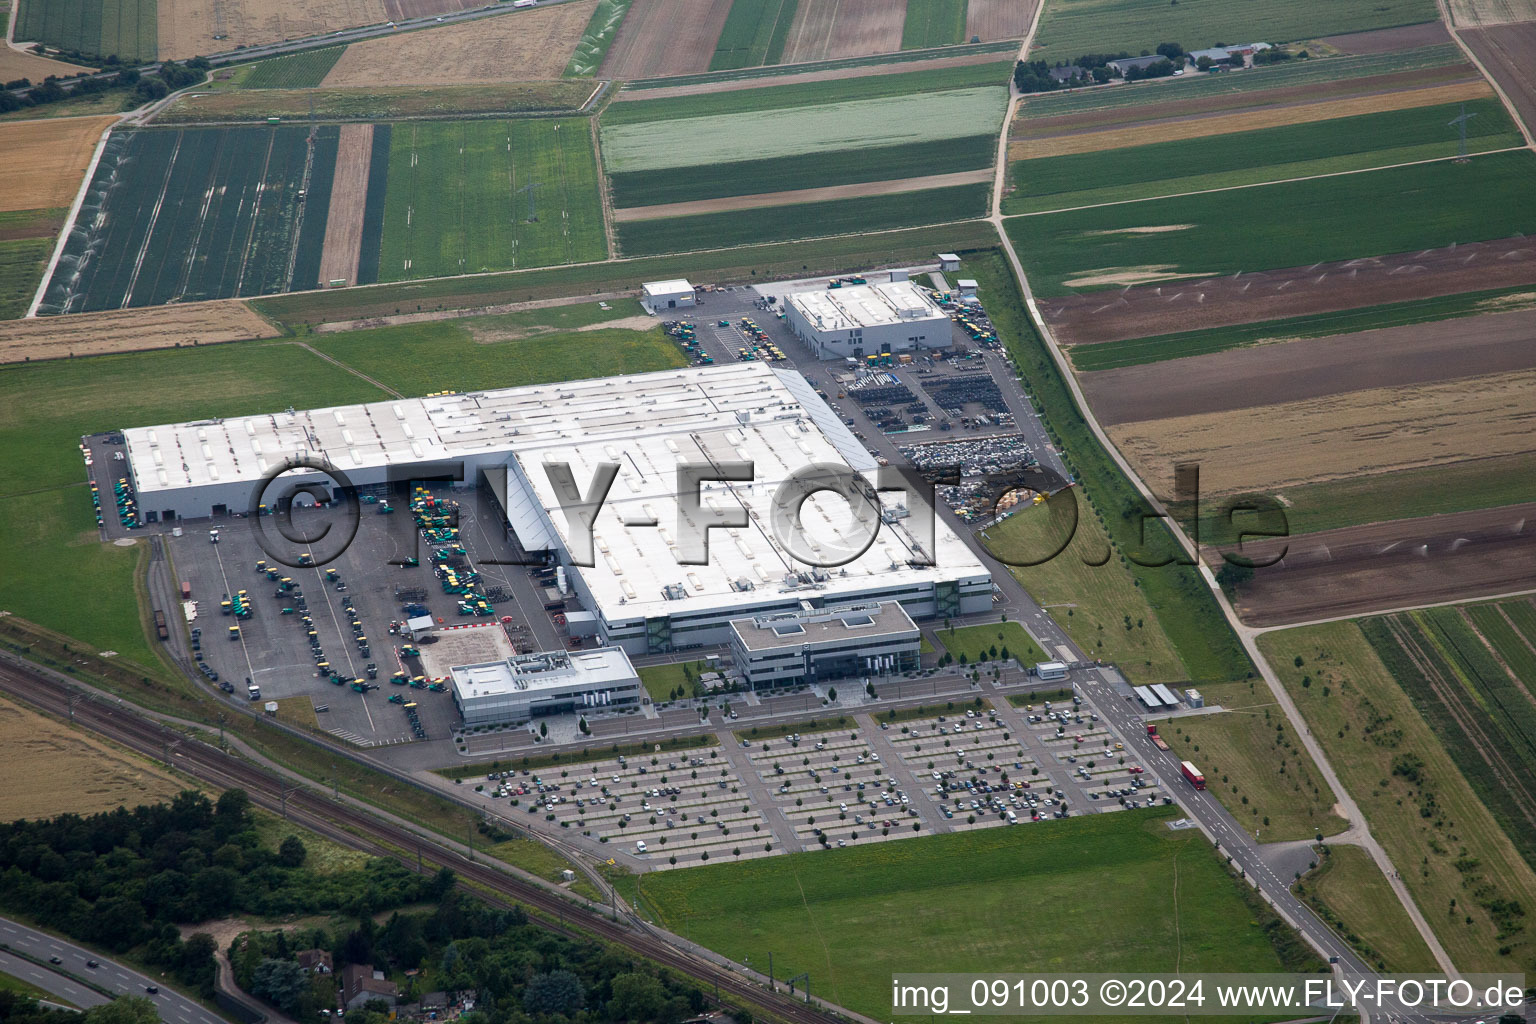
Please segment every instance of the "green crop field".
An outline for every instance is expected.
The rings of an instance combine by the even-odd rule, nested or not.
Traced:
[[[900,65],[920,61],[960,58],[980,54],[998,54],[1001,61],[1017,53],[1018,43],[1005,41],[921,50],[906,50],[861,57],[839,58],[780,66],[770,66],[638,80],[626,83],[622,92],[629,93],[677,86],[753,80],[762,78],[804,75],[857,68],[875,69],[874,75],[885,73],[885,69],[898,70]]]
[[[551,120],[430,122],[397,125],[392,133],[378,280],[387,281],[599,260],[607,255],[595,162],[587,121],[579,119]]]
[[[1384,664],[1377,645],[1352,621],[1266,633],[1258,641],[1348,791],[1355,799],[1422,912],[1460,969],[1530,971],[1536,967],[1536,947],[1511,903],[1536,907],[1536,877],[1423,716],[1443,706],[1414,693],[1422,674],[1404,659]],[[1385,619],[1365,620],[1368,630],[1384,629]]]
[[[947,652],[958,661],[963,656],[968,663],[976,663],[989,660],[994,661],[1005,658],[1017,660],[1021,665],[1028,666],[1047,659],[1045,654],[1019,623],[1012,621],[939,630],[936,636]]]
[[[286,55],[252,64],[238,79],[238,87],[249,89],[307,88],[319,86],[345,50],[346,46],[336,46]]]
[[[1272,0],[1236,7],[1221,0],[1183,0],[1177,5],[1149,4],[1139,0],[1061,0],[1046,7],[1037,35],[1038,48],[1030,56],[1052,62],[1069,59],[1085,53],[1128,52],[1135,54],[1154,49],[1161,42],[1176,42],[1191,50],[1224,43],[1264,41],[1274,43],[1431,21],[1439,16],[1432,0]]]
[[[733,0],[710,64],[710,71],[729,70],[777,63],[781,56],[798,4],[798,0]]]
[[[964,41],[967,11],[967,0],[907,0],[906,17],[903,26],[902,49],[910,49],[956,44]]]
[[[807,203],[692,216],[621,223],[615,227],[618,243],[627,256],[731,247],[754,242],[846,234],[923,224],[940,224],[982,217],[990,189],[985,185],[967,185],[825,202]]]
[[[1443,104],[1187,140],[1014,162],[1010,167],[1015,190],[1003,203],[1005,214],[1027,213],[1171,195],[1453,156],[1457,153],[1457,134],[1446,127],[1462,105]],[[1468,148],[1471,153],[1522,146],[1521,134],[1496,98],[1466,102],[1466,112],[1475,117],[1468,129]]]
[[[960,89],[907,97],[896,103],[886,99],[870,99],[787,109],[705,116],[651,123],[604,126],[601,135],[605,168],[611,172],[652,170],[965,137],[998,132],[1007,102],[1007,91],[1000,86]]]
[[[469,86],[442,86],[312,89],[227,89],[182,95],[156,116],[156,124],[193,124],[215,122],[265,122],[269,116],[302,120],[311,116],[340,120],[365,121],[499,114],[576,112],[592,92],[591,82],[563,80],[513,83],[488,83]]]
[[[1333,845],[1319,859],[1319,868],[1294,886],[1296,894],[1320,913],[1337,932],[1343,933],[1357,951],[1380,970],[1396,973],[1422,972],[1431,974],[1438,970],[1437,962],[1379,869],[1366,851],[1356,846]]]
[[[888,97],[904,97],[959,89],[1006,85],[1012,64],[1007,61],[820,81],[727,90],[658,99],[628,99],[610,104],[600,116],[604,127],[688,118],[795,108]],[[632,95],[644,97],[643,91]]]
[[[1153,266],[1192,276],[1225,274],[1389,254],[1536,232],[1536,154],[1525,151],[1482,155],[1465,164],[1449,161],[1053,214],[1010,218],[1006,223],[1038,295],[1070,294],[1073,279],[1110,268],[1125,274]],[[1380,198],[1392,195],[1392,216],[1381,216]],[[1137,233],[1133,228],[1164,227],[1159,232]],[[1490,194],[1503,198],[1499,204],[1484,201]]]
[[[594,74],[606,55],[633,0],[598,0],[587,27],[577,44],[565,72],[569,76],[586,76]]]
[[[771,950],[778,979],[809,972],[811,991],[861,1014],[888,1019],[892,972],[974,971],[979,964],[1003,963],[1020,972],[1072,969],[1086,971],[1281,971],[1273,938],[1299,945],[1268,913],[1253,910],[1246,884],[1233,880],[1202,835],[1166,829],[1172,809],[1086,816],[1034,825],[950,834],[640,875],[623,881],[659,923],[735,960],[766,972]],[[1049,912],[1020,912],[1021,878],[1030,904]],[[1317,967],[1316,958],[1305,955],[1292,960],[1301,970]],[[1136,923],[1134,928],[1107,926],[1107,916]],[[1105,878],[1115,879],[1112,898],[1101,887]]]
[[[53,240],[48,238],[24,238],[11,240],[0,240],[0,320],[19,318],[25,314],[39,283],[53,249]]]
[[[68,51],[104,58],[114,55],[128,62],[152,62],[157,56],[157,9],[155,0],[21,0],[14,35],[16,41],[36,41]]]
[[[611,198],[616,209],[874,181],[899,180],[910,177],[972,170],[990,166],[996,156],[996,137],[979,135],[970,137],[858,150],[840,150],[811,154],[683,168],[615,173],[609,176]]]

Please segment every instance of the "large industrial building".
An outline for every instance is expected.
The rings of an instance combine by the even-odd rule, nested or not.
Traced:
[[[921,288],[906,279],[887,282],[799,292],[788,296],[785,303],[786,321],[797,336],[809,346],[819,359],[830,359],[905,352],[923,348],[948,348],[954,339],[950,319]]]
[[[451,668],[454,698],[467,727],[523,722],[542,715],[604,710],[640,704],[641,680],[623,650],[612,647],[580,652],[555,651],[518,655],[504,660]]]
[[[732,652],[736,670],[753,689],[827,681],[854,676],[872,677],[913,670],[919,665],[921,637],[919,629],[897,601],[854,604],[834,609],[816,608],[808,603],[796,611],[732,620]]]
[[[483,480],[495,494],[521,547],[566,566],[569,585],[596,622],[599,640],[638,655],[731,642],[732,620],[811,607],[833,609],[875,601],[897,601],[912,618],[957,616],[991,609],[991,574],[942,520],[936,523],[932,552],[894,508],[887,509],[874,540],[858,557],[832,568],[813,567],[793,557],[771,522],[775,497],[787,476],[814,463],[873,473],[876,462],[800,374],[755,361],[619,377],[125,430],[128,464],[141,515],[148,519],[201,518],[249,508],[258,483],[293,459],[327,462],[360,489],[409,478],[416,469],[459,463],[468,484]],[[800,509],[808,552],[814,553],[860,534],[843,498],[826,492],[811,495]],[[605,501],[591,524],[569,521],[547,466],[567,464],[575,489],[585,495],[603,463],[619,467]],[[751,481],[706,481],[700,486],[697,513],[679,505],[678,466],[713,466],[742,461],[754,465]],[[706,564],[683,564],[684,535],[712,525]],[[281,477],[335,487],[335,481],[308,469]],[[591,565],[574,564],[590,531]],[[733,516],[746,525],[721,528]]]

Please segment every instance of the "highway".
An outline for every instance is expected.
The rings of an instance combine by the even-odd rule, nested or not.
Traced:
[[[18,957],[10,958],[10,965],[0,959],[0,969],[85,1009],[108,1001],[103,995],[70,979],[67,975],[89,978],[94,984],[119,995],[143,996],[153,1000],[164,1024],[230,1024],[225,1018],[218,1016],[164,984],[161,979],[153,979],[64,940],[7,919],[0,919],[0,944],[10,950],[20,951],[46,963],[56,956],[62,963],[45,968]],[[156,994],[147,992],[150,986],[158,987]]]

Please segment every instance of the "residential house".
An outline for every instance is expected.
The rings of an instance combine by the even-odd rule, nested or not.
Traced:
[[[330,951],[318,949],[302,950],[296,954],[296,959],[300,967],[305,973],[323,975],[333,973],[333,960]]]
[[[342,999],[348,1009],[356,1009],[373,999],[380,999],[392,1006],[396,1003],[398,993],[397,986],[385,978],[383,972],[374,970],[370,965],[353,965],[345,966],[342,973],[343,984]]]

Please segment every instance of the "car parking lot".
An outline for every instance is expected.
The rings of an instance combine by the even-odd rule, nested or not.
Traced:
[[[984,708],[901,723],[901,738],[891,740],[914,773],[924,781],[926,794],[952,828],[982,827],[1038,819],[1057,813],[1054,797],[1047,794],[1049,778],[1042,780],[1035,759],[1005,725],[994,709]]]

